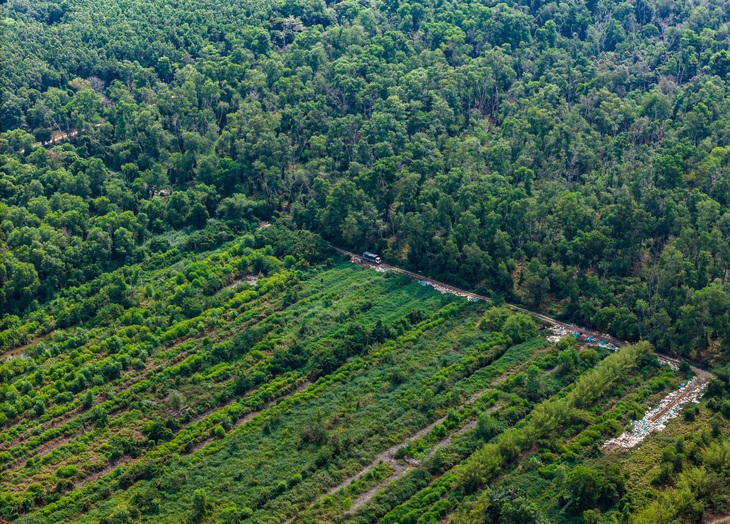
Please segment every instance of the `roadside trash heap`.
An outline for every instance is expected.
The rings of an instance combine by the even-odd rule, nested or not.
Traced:
[[[569,335],[569,331],[565,328],[557,325],[553,325],[549,330],[554,334],[547,336],[547,340],[552,343],[556,343]]]
[[[669,421],[679,416],[684,405],[690,402],[699,403],[699,399],[703,396],[706,385],[695,377],[685,384],[680,384],[679,388],[662,399],[657,407],[647,412],[641,420],[632,422],[633,430],[625,432],[618,437],[610,439],[605,442],[604,447],[619,447],[625,449],[631,448],[642,442],[652,431],[662,431]]]
[[[478,297],[473,297],[463,292],[457,291],[453,289],[445,287],[427,280],[419,280],[418,283],[423,286],[428,286],[432,287],[437,291],[443,294],[452,294],[459,297],[465,297],[471,301],[479,301]]]
[[[679,365],[676,362],[665,359],[661,357],[658,357],[658,362],[659,360],[660,365],[666,365],[668,366],[675,371],[679,369]]]
[[[614,351],[619,348],[616,345],[607,341],[579,331],[571,331],[564,327],[557,325],[553,325],[550,329],[553,334],[548,336],[547,340],[552,343],[555,343],[568,336],[571,336],[590,346],[596,346]]]

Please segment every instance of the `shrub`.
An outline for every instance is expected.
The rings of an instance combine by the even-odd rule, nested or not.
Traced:
[[[46,407],[43,401],[39,400],[37,400],[33,408],[33,414],[35,417],[39,417],[43,415],[46,411]]]
[[[182,407],[185,401],[184,397],[179,391],[173,390],[169,393],[166,401],[170,409],[177,411]]]
[[[537,336],[537,326],[532,316],[524,313],[516,313],[505,320],[501,331],[506,335],[509,336],[514,344],[519,344]]]
[[[492,307],[485,312],[480,323],[480,329],[486,331],[497,332],[501,331],[506,321],[512,314],[510,310],[505,306],[499,307]]]
[[[488,414],[481,414],[477,420],[477,435],[484,440],[489,440],[499,434],[503,429],[503,425]]]
[[[100,407],[95,408],[92,414],[92,419],[95,423],[97,427],[105,427],[108,423],[108,412],[104,408]]]
[[[473,454],[471,458],[460,467],[457,473],[456,482],[456,488],[468,494],[478,491],[482,486],[499,472],[502,462],[502,458],[499,448],[493,444],[488,444]]]
[[[193,505],[192,520],[195,522],[200,522],[210,510],[210,504],[207,498],[207,494],[205,489],[201,488],[195,490],[193,494]]]
[[[75,466],[71,465],[61,466],[56,470],[56,475],[61,478],[70,478],[74,477],[78,474],[78,470]]]
[[[216,438],[221,439],[225,438],[226,432],[222,425],[219,424],[215,426],[213,430],[213,434]]]

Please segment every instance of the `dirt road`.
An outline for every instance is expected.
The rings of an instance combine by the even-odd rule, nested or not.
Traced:
[[[421,274],[384,263],[378,264],[372,264],[363,260],[361,255],[333,246],[332,247],[337,251],[350,257],[352,262],[363,267],[374,269],[379,268],[397,272],[411,277],[420,281],[424,281],[435,287],[444,289],[457,295],[485,301],[491,301],[488,297],[431,279]],[[608,335],[573,324],[562,322],[546,315],[532,311],[521,306],[505,303],[510,310],[526,313],[532,316],[548,326],[560,326],[571,332],[579,332],[614,344],[619,347],[627,344],[627,342]],[[690,365],[693,372],[701,379],[705,381],[716,377],[712,373]],[[681,360],[658,353],[657,358],[680,365]]]
[[[377,264],[371,264],[363,260],[362,257],[353,253],[333,246],[334,249],[343,254],[350,256],[352,262],[362,266],[374,269],[381,268],[394,271],[411,277],[420,281],[424,281],[450,291],[458,295],[486,301],[491,301],[488,297],[447,284],[430,278],[418,273],[410,271],[391,265],[385,263]],[[609,335],[603,334],[574,325],[562,322],[550,317],[530,310],[521,306],[505,303],[507,307],[515,311],[523,312],[529,314],[548,325],[557,325],[565,328],[571,331],[579,331],[595,337],[603,339],[619,346],[626,345],[626,342]]]

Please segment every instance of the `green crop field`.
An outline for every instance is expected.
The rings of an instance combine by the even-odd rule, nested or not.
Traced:
[[[4,518],[24,522],[261,522],[438,522],[447,517],[463,523],[511,508],[517,514],[563,522],[582,522],[584,508],[574,512],[565,476],[578,465],[601,478],[592,505],[619,513],[630,486],[638,504],[646,506],[656,497],[656,488],[640,480],[653,476],[663,448],[706,424],[704,410],[690,428],[679,422],[658,439],[651,439],[631,461],[620,453],[604,456],[597,447],[681,380],[680,374],[658,364],[647,344],[626,347],[615,353],[576,348],[572,338],[549,345],[529,316],[435,291],[397,273],[366,270],[328,252],[314,237],[299,238],[284,228],[274,227],[243,236],[215,251],[184,256],[175,249],[104,276],[26,316],[18,330],[28,338],[0,368],[3,377],[0,446],[0,510]]]

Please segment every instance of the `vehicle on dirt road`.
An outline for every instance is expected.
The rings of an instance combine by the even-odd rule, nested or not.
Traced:
[[[380,264],[382,261],[381,257],[376,254],[367,251],[363,253],[363,259],[368,262],[378,264]]]

